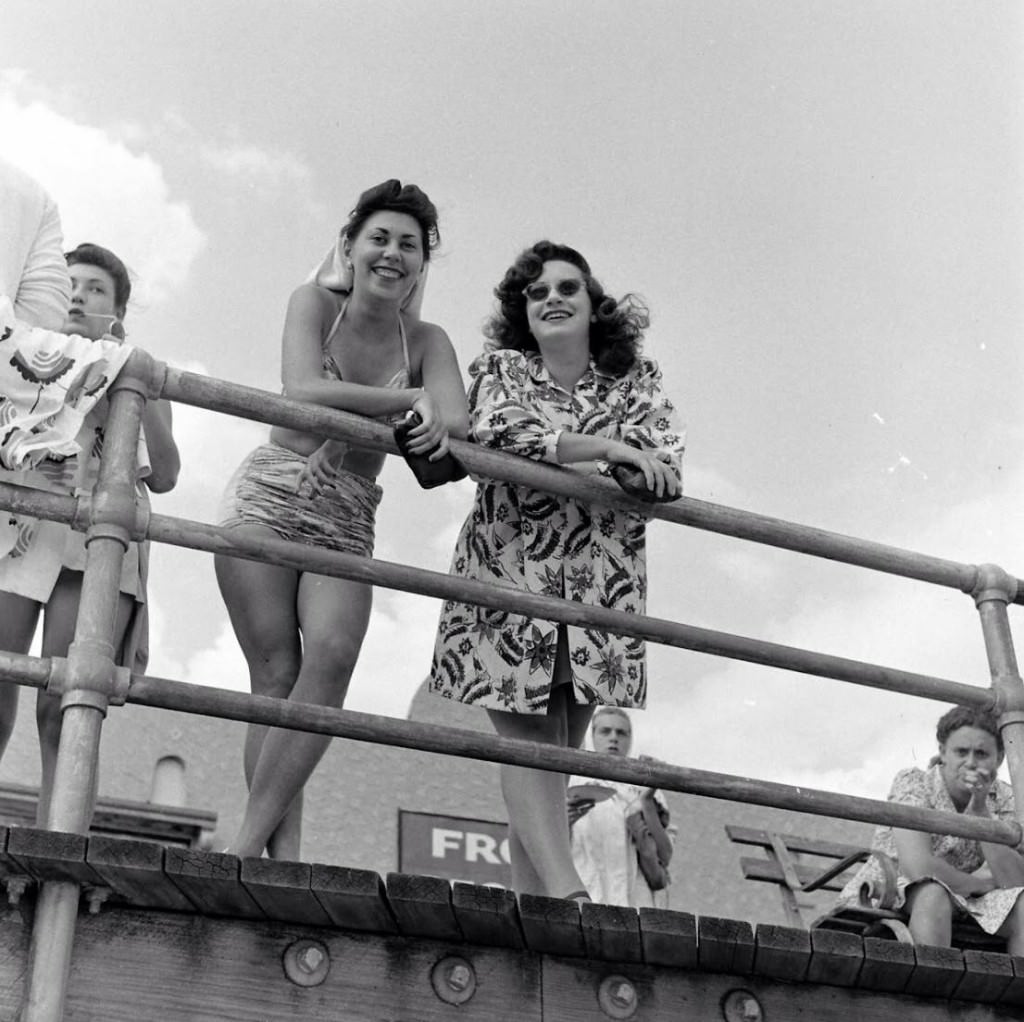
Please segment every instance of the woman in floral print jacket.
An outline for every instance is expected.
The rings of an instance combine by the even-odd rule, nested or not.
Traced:
[[[640,339],[649,321],[645,306],[632,295],[618,301],[606,295],[583,257],[573,249],[543,241],[522,253],[495,291],[501,305],[486,329],[492,344],[470,367],[471,438],[485,446],[584,471],[608,472],[612,465],[630,466],[639,471],[652,495],[667,500],[680,494],[683,439],[672,404],[663,393],[658,364],[639,355]],[[642,708],[647,694],[643,640],[448,601],[444,604],[432,668],[431,688],[436,694],[486,708],[499,735],[579,748],[596,704]],[[634,613],[644,613],[646,586],[643,513],[596,506],[487,478],[479,483],[474,508],[463,528],[453,558],[454,575],[514,585],[526,591]],[[520,892],[581,899],[588,897],[571,860],[563,775],[520,767],[502,766],[502,787],[509,815],[513,885]]]

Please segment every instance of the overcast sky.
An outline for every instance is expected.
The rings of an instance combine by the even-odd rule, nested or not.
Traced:
[[[128,339],[178,367],[277,391],[281,325],[288,295],[327,248],[360,190],[392,176],[420,184],[440,207],[442,239],[423,313],[449,331],[464,369],[479,350],[492,289],[519,249],[545,236],[580,248],[610,292],[639,291],[654,311],[645,351],[659,361],[689,427],[688,495],[958,560],[995,562],[1024,577],[1021,365],[1022,287],[1021,5],[1007,0],[664,0],[311,2],[4,2],[0,55],[0,152],[40,177],[60,203],[68,246],[90,239],[117,250],[137,276]],[[660,523],[649,529],[650,614],[983,685],[989,681],[977,616],[967,596]],[[881,797],[898,767],[927,762],[941,705],[652,646],[649,710],[635,717],[640,749],[682,764]],[[205,556],[161,547],[152,564],[153,674],[243,689],[248,680]],[[438,603],[380,590],[348,707],[402,716],[428,667]],[[376,556],[443,571],[472,494],[470,483],[421,492],[402,463],[388,459]],[[154,499],[155,511],[212,521],[224,482],[266,428],[181,407],[174,413],[184,463],[177,491]]]

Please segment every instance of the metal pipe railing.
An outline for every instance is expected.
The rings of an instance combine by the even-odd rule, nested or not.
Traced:
[[[87,834],[95,803],[101,727],[116,681],[113,646],[122,563],[136,521],[135,494],[137,449],[142,413],[148,391],[145,359],[141,356],[112,384],[105,440],[86,541],[86,560],[74,638],[62,667],[59,689],[61,696],[61,729],[52,790],[41,792],[41,803],[50,798],[45,821],[48,829]],[[23,1022],[59,1022],[63,1014],[80,893],[79,884],[65,880],[45,880],[37,902],[29,950]]]
[[[627,782],[708,797],[780,807],[796,811],[960,836],[1010,845],[1019,844],[1023,833],[1017,825],[976,817],[968,817],[763,780],[711,772],[654,761],[628,759],[496,736],[486,733],[315,705],[144,675],[133,675],[125,696],[127,703],[304,731],[434,753]],[[55,668],[49,659],[10,654],[0,655],[0,683],[17,683],[44,690]]]
[[[529,460],[453,439],[451,449],[472,473],[499,479],[587,502],[644,510],[650,517],[885,573],[955,589],[969,594],[976,584],[978,567],[724,506],[683,496],[670,504],[650,505],[628,497],[610,480],[583,476],[571,470]],[[398,453],[388,427],[353,414],[312,405],[224,381],[168,368],[162,391],[164,397],[190,405],[344,440],[378,451]],[[1011,602],[1024,604],[1024,582],[1017,579]]]
[[[459,442],[452,449],[472,472],[589,502],[641,509],[651,517],[969,592],[976,598],[994,682],[991,690],[638,615],[631,615],[368,559],[307,549],[282,541],[246,539],[204,524],[154,515],[142,526],[131,504],[135,448],[144,400],[155,396],[348,441],[372,449],[395,453],[391,431],[377,422],[162,366],[136,351],[113,388],[105,452],[93,504],[0,484],[0,506],[89,528],[88,555],[76,638],[67,661],[0,655],[0,679],[59,690],[62,695],[63,723],[49,827],[85,833],[92,810],[101,722],[111,695],[120,694],[111,641],[120,561],[129,539],[142,535],[179,545],[310,569],[408,591],[491,606],[642,637],[680,647],[949,702],[999,706],[1016,790],[1024,792],[1024,686],[1018,673],[1006,613],[1008,602],[1024,603],[1024,584],[996,568],[958,563],[687,498],[653,508],[627,497],[613,483]],[[474,758],[634,782],[684,792],[1013,845],[1021,843],[1021,825],[648,762],[628,760],[446,728],[139,676],[131,679],[126,698],[136,703]],[[33,927],[24,1018],[27,1022],[55,1022],[62,1014],[79,893],[76,883],[44,882]],[[1024,822],[1024,798],[1016,814]]]
[[[153,540],[177,546],[272,563],[397,590],[517,612],[549,620],[629,635],[675,647],[946,703],[993,706],[992,690],[964,683],[639,614],[631,614],[498,585],[339,552],[322,550],[282,540],[241,536],[233,530],[181,518],[150,513],[146,533]],[[75,498],[30,491],[18,495],[17,507],[47,518],[51,507],[69,521],[76,517],[69,509]],[[0,508],[8,502],[8,491],[25,489],[0,484]]]

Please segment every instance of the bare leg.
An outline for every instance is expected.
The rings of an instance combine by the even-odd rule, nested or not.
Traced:
[[[302,666],[289,699],[300,703],[338,707],[342,705],[369,620],[373,589],[364,584],[305,573],[300,578],[297,605],[303,640]],[[240,831],[229,849],[239,855],[258,855],[323,755],[330,741],[330,736],[275,728],[266,735],[254,770],[249,801]]]
[[[302,659],[297,603],[300,573],[292,569],[219,555],[214,558],[217,579],[235,633],[247,663],[252,693],[285,699],[290,696],[298,677]],[[300,851],[302,806],[301,793],[286,812],[268,839],[268,852],[272,857],[298,860]],[[243,760],[247,785],[251,792],[254,773],[269,727],[250,723],[247,727]],[[270,530],[259,526],[243,526],[238,530],[254,537],[277,535]]]
[[[513,887],[517,892],[563,897],[583,889],[582,882],[572,860],[566,801],[567,778],[564,774],[502,764],[501,783],[509,819]],[[576,748],[582,741],[594,707],[577,705],[571,701],[571,685],[559,684],[552,691],[546,716],[489,711],[489,716],[499,736]],[[565,639],[560,630],[555,672],[555,682],[568,678],[569,667]]]
[[[952,929],[953,903],[945,889],[937,883],[925,881],[912,886],[907,893],[907,904],[910,915],[909,927],[915,943],[947,947],[951,945]]]
[[[1007,939],[1007,954],[1017,956],[1024,955],[1024,898],[1018,897],[1007,919],[997,932]]]
[[[41,607],[39,603],[21,596],[0,592],[0,649],[19,654],[27,654],[31,646]],[[0,758],[5,751],[15,726],[20,686],[13,683],[1,682],[0,687]]]
[[[66,657],[75,635],[83,574],[77,571],[62,570],[51,596],[45,607],[41,655],[45,657]],[[37,810],[37,826],[46,827],[60,736],[62,715],[60,698],[40,690],[37,695],[36,715],[40,744],[41,770],[40,792]],[[134,607],[134,599],[122,592],[119,596],[115,624],[115,633],[112,640],[115,649],[120,647]],[[95,780],[98,787],[98,771]]]

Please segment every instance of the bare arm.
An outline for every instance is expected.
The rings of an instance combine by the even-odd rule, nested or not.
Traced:
[[[430,325],[421,366],[422,387],[436,400],[443,423],[450,435],[464,440],[468,432],[469,422],[465,388],[454,349],[448,336],[441,328]]]
[[[955,869],[950,863],[932,853],[930,835],[921,832],[895,829],[893,833],[901,872],[912,881],[931,876],[944,882],[956,893],[966,897],[982,894],[994,889],[997,885],[994,879],[980,877]]]
[[[1024,858],[1018,850],[1005,845],[988,842],[981,842],[981,849],[996,885],[1001,888],[1024,886]],[[980,769],[975,772],[977,778],[973,796],[966,809],[966,814],[985,818],[993,818],[988,802],[989,790],[995,782],[995,776],[984,769]]]
[[[173,437],[172,426],[172,407],[169,401],[161,400],[147,402],[143,416],[143,426],[152,469],[144,482],[153,493],[164,493],[173,489],[176,484],[180,468],[180,455]]]

